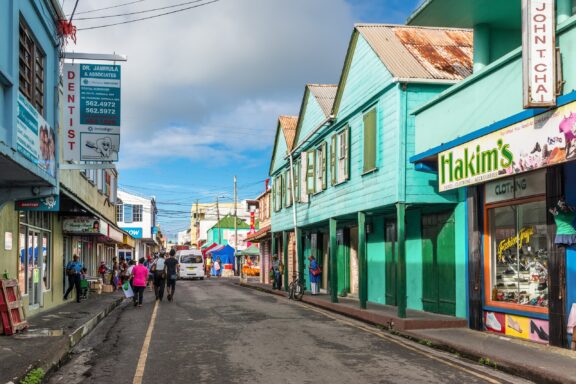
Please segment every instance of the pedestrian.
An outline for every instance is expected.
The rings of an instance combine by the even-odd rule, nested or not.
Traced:
[[[212,258],[210,254],[209,253],[206,258],[205,263],[206,277],[208,280],[211,276],[212,260]]]
[[[309,264],[309,275],[311,286],[311,294],[316,296],[319,292],[319,284],[321,280],[321,270],[314,256],[308,256]]]
[[[126,273],[127,277],[127,281],[128,281],[133,291],[134,291],[134,288],[132,278],[132,271],[136,264],[135,260],[130,260],[128,263],[128,267]]]
[[[179,265],[178,261],[175,257],[175,250],[171,249],[169,253],[169,257],[165,260],[167,280],[167,285],[168,291],[167,298],[169,302],[173,301],[176,283],[178,277],[179,269]]]
[[[154,274],[154,287],[156,299],[162,301],[164,294],[166,274],[165,253],[161,252],[158,258],[155,262],[152,267]]]
[[[87,299],[88,295],[89,283],[87,279],[87,268],[83,267],[80,274],[80,278],[81,298],[83,299]]]
[[[277,289],[280,290],[282,286],[282,278],[283,266],[278,257],[279,256],[274,256],[272,266],[273,271],[274,275],[273,280],[273,289]]]
[[[79,258],[75,253],[73,256],[73,260],[68,263],[66,267],[66,271],[68,278],[69,286],[67,290],[64,295],[64,300],[67,300],[70,293],[74,287],[76,291],[76,299],[78,303],[80,302],[81,292],[80,282],[81,278],[81,273],[83,266],[81,262],[80,263]]]
[[[101,261],[98,271],[98,272],[103,284],[106,280],[105,279],[106,272],[107,274],[108,269],[106,265],[105,261]]]
[[[220,258],[217,258],[215,262],[214,263],[214,267],[215,273],[218,278],[221,276],[221,269]]]
[[[129,280],[128,269],[128,264],[125,259],[126,258],[121,257],[120,259],[119,268],[119,272],[121,285],[123,285],[125,281]]]
[[[140,257],[139,264],[134,266],[131,271],[131,278],[134,294],[134,306],[142,307],[143,295],[147,283],[148,273],[148,268],[144,265],[145,259]]]
[[[113,257],[113,261],[111,277],[110,283],[113,287],[113,291],[116,291],[118,287],[119,268],[119,264],[116,257]]]

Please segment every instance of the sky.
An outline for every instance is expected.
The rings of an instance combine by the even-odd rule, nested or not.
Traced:
[[[119,53],[127,56],[128,61],[122,64],[122,114],[119,171],[119,187],[126,191],[156,198],[159,210],[158,219],[163,232],[174,238],[177,232],[189,228],[191,204],[197,199],[201,202],[214,202],[219,195],[222,201],[231,201],[233,196],[233,177],[237,175],[239,199],[254,198],[264,190],[264,181],[267,177],[278,116],[298,114],[305,83],[337,84],[354,23],[403,23],[421,0],[215,0],[127,0],[79,0],[73,23],[77,28],[77,44],[69,42],[66,51],[97,53]],[[194,6],[188,10],[142,21],[94,29],[90,28],[152,16]],[[65,13],[70,14],[77,0],[62,0]],[[153,12],[144,11],[164,7],[171,7]],[[189,3],[178,7],[170,6],[183,3]]]

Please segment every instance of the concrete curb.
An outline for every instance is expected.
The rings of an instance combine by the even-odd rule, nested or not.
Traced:
[[[72,332],[68,337],[64,337],[58,341],[58,344],[62,344],[55,355],[45,361],[39,361],[29,366],[27,370],[17,381],[21,380],[28,375],[28,373],[34,369],[40,368],[44,370],[45,374],[49,373],[59,366],[64,362],[70,353],[74,346],[94,329],[104,319],[116,308],[124,301],[124,297],[118,297],[105,308]]]
[[[385,330],[390,333],[432,348],[458,355],[475,363],[480,363],[481,358],[484,360],[489,359],[487,366],[494,368],[502,372],[506,373],[539,383],[546,384],[565,384],[572,383],[576,384],[576,377],[574,379],[559,375],[555,372],[538,370],[531,366],[523,365],[501,359],[501,358],[489,355],[482,355],[478,351],[437,338],[425,338],[413,333],[408,330],[402,331],[386,329],[386,324],[378,324],[355,316],[351,316],[347,313],[337,311],[332,308],[326,307],[310,301],[302,301],[307,304],[360,321],[373,325],[381,327]],[[253,285],[239,282],[239,286],[287,298],[287,294],[282,291],[276,291]]]

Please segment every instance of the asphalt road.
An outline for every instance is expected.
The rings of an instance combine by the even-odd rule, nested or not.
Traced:
[[[153,384],[174,383],[456,383],[527,383],[522,380],[400,338],[361,323],[265,293],[235,285],[233,281],[223,279],[204,281],[178,281],[175,302],[154,303],[153,292],[145,291],[145,305],[141,308],[134,308],[128,301],[119,307],[77,346],[69,362],[47,379],[47,383],[115,383]]]

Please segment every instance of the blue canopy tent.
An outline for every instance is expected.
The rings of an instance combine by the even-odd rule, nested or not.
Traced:
[[[221,269],[234,269],[235,259],[234,255],[235,253],[235,249],[228,245],[226,245],[221,249],[217,251],[211,252],[212,258],[214,260],[220,259]]]

